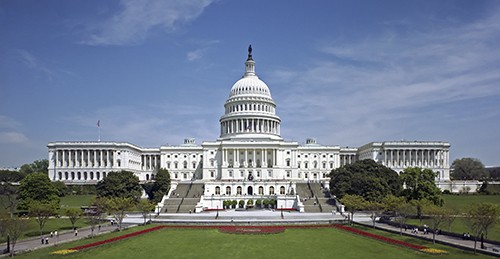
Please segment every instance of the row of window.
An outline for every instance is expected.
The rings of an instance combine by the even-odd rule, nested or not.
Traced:
[[[226,187],[225,195],[232,195],[232,188],[229,186]],[[264,187],[259,185],[258,190],[258,195],[264,195]],[[250,195],[254,195],[252,186],[247,187],[247,192],[246,194]],[[270,195],[274,195],[275,194],[275,190],[274,186],[270,186],[268,194]],[[237,186],[236,191],[236,195],[242,195],[242,188],[241,186]],[[215,186],[215,195],[220,195],[221,191],[219,186]],[[279,194],[284,195],[285,193],[285,187],[281,185]]]
[[[58,180],[100,180],[101,178],[101,173],[99,172],[75,172],[58,172]],[[106,178],[106,172],[102,172],[102,178]]]

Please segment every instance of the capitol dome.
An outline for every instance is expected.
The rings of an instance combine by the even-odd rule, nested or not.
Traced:
[[[225,114],[220,118],[221,130],[221,139],[253,139],[257,138],[276,139],[281,139],[280,134],[280,118],[275,114],[276,105],[271,96],[271,93],[266,83],[259,79],[255,72],[255,62],[252,57],[252,49],[250,45],[248,52],[248,57],[245,63],[245,72],[242,78],[237,81],[232,87],[228,98],[225,104]]]

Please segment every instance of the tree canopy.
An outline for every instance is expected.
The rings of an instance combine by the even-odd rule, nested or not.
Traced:
[[[60,200],[58,196],[58,191],[45,173],[33,173],[26,176],[20,183],[18,191],[18,197],[19,203],[18,208],[22,210],[27,210],[33,201],[37,201],[44,204],[54,204],[58,207]]]
[[[409,167],[404,170],[401,174],[401,179],[405,185],[406,188],[403,190],[402,194],[408,201],[417,200],[427,200],[431,202],[436,205],[442,205],[443,201],[440,189],[436,186],[435,181],[436,173],[429,169],[424,169],[417,167]]]
[[[347,194],[354,195],[358,195],[369,201],[381,201],[386,195],[398,195],[402,190],[402,184],[397,172],[383,165],[379,164],[372,160],[361,160],[349,165],[346,165],[336,169],[332,170],[330,184],[331,190],[333,194],[340,198],[344,197]]]
[[[479,180],[484,179],[489,177],[489,172],[485,168],[483,164],[479,159],[471,158],[463,158],[459,159],[455,159],[451,166],[452,171],[451,176],[452,179],[461,180]]]
[[[156,203],[160,202],[164,195],[167,194],[170,189],[170,174],[167,169],[162,168],[157,171],[155,178],[155,181],[151,184],[149,188],[145,188],[150,200]]]
[[[142,192],[142,188],[140,186],[138,177],[133,174],[135,173],[128,171],[121,171],[119,172],[112,172],[108,173],[107,177],[97,183],[96,189],[98,197],[105,197],[109,198],[114,197],[130,198],[137,201],[140,197]]]
[[[20,171],[20,172],[24,174],[39,173],[46,173],[47,175],[48,171],[49,162],[47,159],[43,159],[41,160],[37,160],[30,164],[25,164],[21,166]]]

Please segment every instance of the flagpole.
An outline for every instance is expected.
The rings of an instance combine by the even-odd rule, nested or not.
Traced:
[[[98,142],[102,141],[101,140],[101,136],[100,125],[100,120],[97,121],[98,133]]]

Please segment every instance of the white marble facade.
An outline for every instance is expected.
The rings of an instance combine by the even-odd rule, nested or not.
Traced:
[[[285,193],[284,197],[293,189],[296,182],[313,181],[328,183],[328,174],[331,170],[361,159],[372,159],[400,172],[405,168],[415,166],[429,168],[439,173],[436,181],[449,181],[449,143],[436,141],[391,141],[370,143],[358,148],[320,145],[312,138],[306,140],[305,144],[283,140],[280,134],[280,126],[281,120],[276,113],[276,106],[268,86],[255,74],[255,64],[250,50],[245,65],[245,74],[233,86],[224,107],[225,112],[220,119],[220,137],[214,141],[206,141],[196,145],[195,139],[185,139],[184,144],[177,146],[161,146],[157,148],[143,148],[130,143],[97,141],[90,142],[76,141],[52,142],[48,144],[49,160],[49,175],[52,181],[62,181],[69,184],[94,184],[103,178],[111,171],[129,170],[135,173],[141,181],[152,180],[158,167],[168,169],[174,182],[197,181],[205,182],[205,196],[220,193],[238,194],[238,185],[233,183],[245,182],[245,189],[240,192],[248,194],[250,186],[252,194],[278,195]],[[287,201],[286,207],[294,201]]]

